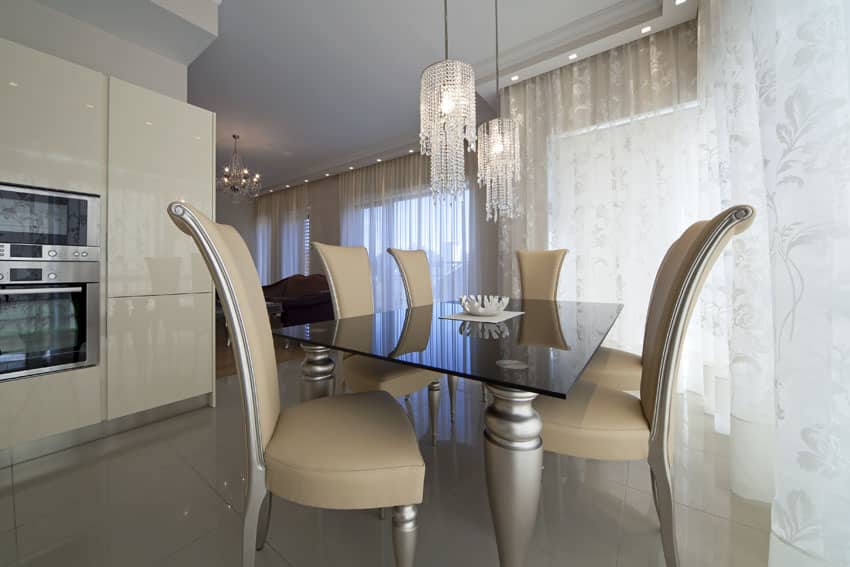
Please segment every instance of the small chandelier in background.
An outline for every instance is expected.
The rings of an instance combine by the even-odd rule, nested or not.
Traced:
[[[259,193],[261,187],[260,182],[261,175],[258,173],[251,174],[248,168],[245,167],[241,157],[238,153],[238,146],[239,134],[233,134],[233,153],[229,163],[225,165],[220,176],[217,180],[217,188],[223,193],[230,195],[234,202],[239,202],[253,198]]]
[[[519,135],[516,121],[510,118],[501,118],[499,79],[498,0],[495,0],[496,40],[496,67],[497,117],[478,126],[478,183],[486,189],[486,212],[488,221],[497,221],[500,217],[509,219],[515,217],[514,186],[520,179]]]
[[[448,23],[447,0],[444,0],[444,37],[445,59],[429,66],[422,72],[420,99],[420,148],[422,154],[430,157],[431,188],[434,195],[453,198],[466,189],[465,160],[465,142],[469,151],[475,151],[476,135],[476,103],[474,71],[470,65],[461,61],[448,59]]]

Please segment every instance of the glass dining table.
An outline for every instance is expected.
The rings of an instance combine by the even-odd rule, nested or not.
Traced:
[[[276,329],[274,333],[300,343],[306,355],[302,367],[302,400],[334,393],[334,364],[329,351],[335,350],[421,368],[483,383],[491,395],[485,414],[484,444],[487,487],[501,567],[524,566],[537,515],[541,481],[542,459],[541,420],[531,404],[538,394],[565,399],[614,324],[622,308],[620,304],[584,302],[533,300],[511,300],[506,310],[522,313],[501,323],[445,319],[464,311],[456,301]]]

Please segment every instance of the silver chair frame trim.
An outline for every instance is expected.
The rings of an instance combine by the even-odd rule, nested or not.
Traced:
[[[673,516],[675,512],[672,483],[670,482],[669,439],[672,399],[674,390],[674,380],[677,375],[683,341],[689,320],[704,279],[714,265],[710,260],[721,251],[720,247],[728,233],[741,223],[754,216],[755,210],[746,204],[732,208],[724,220],[717,226],[701,248],[685,277],[683,284],[674,304],[671,324],[665,337],[659,369],[658,386],[652,420],[650,426],[649,455],[647,461],[652,472],[652,490],[661,525],[663,547],[668,567],[678,566],[678,553],[675,537]]]
[[[264,460],[264,450],[258,412],[258,401],[256,395],[255,380],[244,322],[239,314],[238,303],[232,281],[224,268],[223,262],[212,243],[208,234],[196,216],[180,202],[172,202],[168,207],[168,213],[172,220],[196,241],[197,245],[204,251],[203,257],[215,281],[217,291],[222,297],[222,305],[230,331],[236,363],[242,383],[243,401],[243,409],[245,417],[248,457],[248,484],[244,499],[245,518],[259,518],[260,510],[268,492],[266,484],[266,468]],[[255,539],[267,531],[267,526],[259,526],[253,522],[246,522],[243,526],[243,542],[242,547],[243,565],[253,565],[255,547],[245,540],[251,540],[247,532],[253,530]],[[257,542],[257,547],[261,547],[261,542]]]

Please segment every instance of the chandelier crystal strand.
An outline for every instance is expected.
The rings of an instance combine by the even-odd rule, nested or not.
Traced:
[[[256,197],[260,190],[261,186],[260,181],[261,177],[259,173],[255,173],[252,175],[249,169],[245,167],[241,157],[238,152],[238,146],[239,134],[233,134],[234,143],[232,156],[230,162],[223,167],[221,175],[217,180],[217,188],[222,192],[230,196],[233,202],[241,202]]]
[[[519,140],[518,126],[515,120],[508,118],[501,118],[499,75],[499,51],[498,0],[495,1],[497,117],[478,126],[478,183],[486,189],[486,208],[487,220],[497,222],[500,217],[509,219],[514,217],[516,212],[513,190],[520,177]]]
[[[474,71],[470,65],[461,61],[448,59],[447,4],[444,0],[445,44],[445,60],[432,64],[423,71],[421,78],[420,107],[420,148],[422,154],[430,157],[431,188],[435,196],[453,199],[467,188],[464,152],[476,150],[476,108]]]

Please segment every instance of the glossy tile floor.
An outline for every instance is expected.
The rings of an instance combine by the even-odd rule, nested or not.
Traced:
[[[219,408],[197,411],[113,437],[0,470],[0,566],[238,566],[239,556],[242,460],[239,394],[235,378],[219,379]],[[540,511],[529,566],[663,566],[659,529],[650,493],[648,469],[644,462],[606,463],[545,454]],[[427,467],[424,505],[420,506],[417,566],[498,565],[483,473],[481,390],[478,384],[460,381],[456,424],[452,430],[448,417],[448,395],[444,384],[437,448],[430,446],[426,392],[413,395],[410,404]],[[767,563],[768,510],[733,497],[729,490],[729,456],[726,437],[714,433],[696,400],[682,397],[678,413],[675,478],[679,525],[677,529],[683,566],[759,566]],[[258,566],[392,566],[391,524],[373,511],[325,511],[301,507],[275,498],[268,546],[258,555]],[[280,366],[284,404],[298,398],[299,362],[289,361]]]

